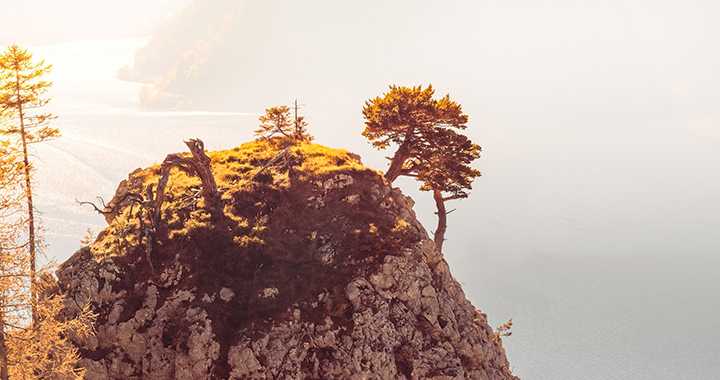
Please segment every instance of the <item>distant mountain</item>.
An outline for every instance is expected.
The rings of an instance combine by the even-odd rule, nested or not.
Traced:
[[[351,3],[278,1],[273,3],[217,0],[201,0],[195,2],[166,23],[149,41],[147,45],[136,52],[133,64],[120,69],[117,74],[118,79],[145,83],[140,95],[141,106],[147,109],[163,109],[219,111],[241,111],[262,109],[299,98],[309,105],[361,93],[359,98],[350,100],[357,104],[385,89],[390,84],[411,79],[414,84],[420,77],[423,82],[437,80],[437,71],[446,72],[448,50],[454,49],[457,42],[439,41],[434,28],[426,25],[424,20],[434,11],[426,7],[410,8],[400,3],[374,2]],[[424,42],[432,46],[430,54]],[[417,17],[422,8],[422,19]]]

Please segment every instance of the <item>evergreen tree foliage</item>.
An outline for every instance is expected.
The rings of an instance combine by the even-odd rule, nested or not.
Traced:
[[[28,247],[30,266],[31,298],[33,320],[37,318],[36,261],[38,240],[33,201],[33,191],[32,186],[33,168],[29,160],[28,145],[59,137],[59,130],[49,127],[47,123],[55,117],[51,114],[34,111],[46,105],[50,100],[44,96],[53,83],[42,80],[43,76],[51,71],[51,67],[43,62],[33,63],[31,54],[18,46],[12,45],[0,56],[0,117],[4,122],[0,135],[9,136],[19,141],[22,148],[22,163],[24,175],[24,190],[27,203],[27,219]]]
[[[293,134],[293,138],[300,141],[311,141],[315,138],[308,133],[306,128],[308,124],[305,120],[305,116],[299,116],[295,118],[293,123],[294,127]]]
[[[76,318],[65,318],[60,314],[64,306],[61,296],[55,295],[40,297],[36,305],[36,320],[32,322],[30,257],[27,251],[28,242],[23,239],[27,229],[27,215],[24,211],[25,194],[23,184],[25,174],[22,160],[17,159],[23,154],[9,142],[0,140],[0,380],[52,378],[65,379],[82,379],[84,370],[76,366],[79,357],[78,350],[67,341],[67,336],[92,334],[92,322],[94,315],[87,306]],[[45,279],[37,287],[40,294],[54,283],[48,265],[36,271]]]
[[[446,216],[445,201],[467,197],[473,180],[482,174],[470,166],[471,162],[480,157],[481,148],[465,136],[455,131],[465,129],[468,118],[462,111],[462,107],[450,99],[448,95],[438,100],[433,99],[434,91],[431,85],[424,89],[420,86],[411,88],[392,85],[389,92],[366,102],[363,112],[366,127],[363,134],[377,149],[384,149],[393,144],[400,145],[391,159],[391,164],[385,175],[386,179],[391,183],[401,175],[414,177],[422,183],[421,190],[432,191],[437,206],[438,224],[434,238],[438,250],[442,249],[446,227]]]
[[[267,109],[265,114],[259,118],[260,123],[260,128],[255,131],[255,135],[259,137],[270,138],[274,135],[277,134],[287,137],[292,136],[292,131],[293,123],[290,116],[290,109],[286,106],[280,106]]]
[[[300,107],[296,99],[293,106],[294,114],[294,139],[301,141],[310,141],[314,140],[314,137],[308,133],[306,128],[308,124],[305,120],[305,116],[298,116],[298,111]]]
[[[260,123],[260,128],[255,131],[255,135],[260,138],[269,139],[276,135],[300,141],[310,141],[314,138],[306,132],[308,124],[303,116],[297,116],[297,108],[295,114],[295,119],[291,115],[291,109],[284,105],[266,109],[266,113],[259,118]]]
[[[362,134],[371,141],[373,146],[379,149],[385,149],[392,143],[400,145],[392,158],[390,167],[384,176],[391,183],[400,175],[410,175],[415,174],[415,168],[410,164],[421,159],[429,151],[436,148],[443,132],[450,128],[465,129],[468,118],[462,112],[461,106],[450,99],[448,95],[438,100],[433,99],[434,90],[431,85],[424,89],[420,86],[412,88],[394,86],[382,97],[377,97],[366,102],[363,112],[366,128]]]
[[[26,226],[22,207],[24,200],[22,188],[23,168],[21,163],[18,159],[18,152],[9,141],[0,141],[0,380],[8,380],[8,337],[14,326],[20,326],[23,319],[27,319],[26,311],[30,303],[27,273],[29,269],[28,255],[21,241]]]
[[[29,160],[28,145],[60,136],[58,130],[46,126],[54,117],[50,114],[36,113],[34,109],[44,106],[48,100],[42,97],[52,84],[41,79],[51,68],[43,62],[34,65],[28,52],[16,46],[12,46],[0,56],[0,380],[52,378],[65,379],[81,379],[84,371],[76,366],[79,357],[77,349],[67,341],[67,337],[77,334],[87,334],[92,332],[92,313],[86,308],[77,318],[64,318],[59,314],[64,307],[62,298],[56,295],[38,296],[52,281],[48,265],[36,269],[36,250],[40,245],[42,239],[36,228],[32,198],[32,184],[33,168]],[[38,275],[45,279],[38,284]]]
[[[93,333],[93,324],[96,316],[87,304],[79,314],[73,318],[65,318],[62,314],[64,307],[63,298],[57,295],[42,296],[38,304],[37,322],[33,325],[13,331],[9,336],[8,347],[9,379],[66,379],[80,380],[84,378],[85,369],[77,366],[80,356],[78,349],[68,341],[68,336],[84,337]],[[39,286],[42,290],[52,285],[51,275],[45,271],[44,278],[49,279]]]

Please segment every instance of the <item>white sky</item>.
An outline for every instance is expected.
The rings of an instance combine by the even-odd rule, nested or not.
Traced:
[[[140,84],[115,81],[118,68],[132,63],[132,51],[154,36],[146,56],[167,61],[154,79],[165,88],[194,98],[195,105],[239,113],[229,132],[221,123],[205,131],[209,149],[229,148],[250,138],[258,116],[240,116],[300,98],[318,143],[360,153],[365,164],[384,170],[386,152],[377,152],[361,137],[363,101],[387,91],[387,85],[434,85],[439,96],[449,93],[471,118],[466,134],[483,148],[483,157],[474,165],[483,172],[467,200],[452,202],[445,251],[455,277],[462,281],[469,297],[498,323],[517,317],[517,347],[528,354],[510,359],[530,373],[540,362],[564,366],[575,361],[546,356],[559,350],[546,349],[560,331],[585,337],[584,319],[574,331],[560,316],[583,309],[563,295],[572,290],[579,300],[598,307],[589,318],[615,327],[598,336],[626,337],[641,328],[622,330],[631,314],[617,314],[584,291],[607,281],[614,294],[598,296],[603,302],[614,303],[618,292],[634,297],[627,305],[640,305],[650,311],[637,314],[638,325],[657,335],[647,316],[665,316],[669,292],[653,289],[674,289],[674,301],[683,302],[690,291],[705,302],[701,321],[717,321],[720,302],[707,281],[713,272],[695,270],[704,263],[691,257],[720,255],[720,39],[720,1],[613,1],[265,1],[201,0],[193,10],[182,13],[191,0],[2,1],[0,47],[17,42],[54,65],[53,105],[59,112],[58,125],[67,136],[38,151],[49,169],[39,181],[47,225],[78,230],[66,235],[73,249],[85,225],[71,221],[79,212],[73,198],[91,199],[100,192],[108,199],[117,183],[136,167],[160,161],[167,153],[184,149],[180,139],[194,136],[196,120],[215,120],[205,114],[144,113],[139,125],[125,126],[118,109],[136,107]],[[591,273],[592,285],[581,277],[550,292],[546,278],[565,278],[555,265],[563,257],[620,258],[596,270],[572,267],[578,274]],[[417,184],[409,178],[395,182],[417,201],[415,211],[429,231],[435,226],[431,195],[415,191]],[[561,299],[549,298],[545,330],[533,322],[538,309],[519,300],[531,293],[540,305],[551,292]],[[660,256],[688,265],[680,275],[673,265],[646,266],[648,259]],[[683,313],[682,324],[695,331],[697,309],[674,306]],[[149,138],[154,118],[174,128],[151,133],[171,135],[167,140]],[[675,344],[657,357],[661,365],[678,362]],[[62,252],[55,251],[60,261],[73,253],[59,244]],[[534,294],[521,284],[539,281]],[[664,348],[632,335],[640,345]],[[696,350],[714,352],[712,346],[700,344]],[[620,274],[627,257],[633,264]],[[606,351],[620,354],[613,342]],[[697,336],[684,347],[696,347]],[[657,273],[639,273],[653,266]],[[123,135],[140,133],[140,140]],[[529,269],[532,277],[515,271]],[[667,331],[680,331],[668,322]]]
[[[190,0],[132,0],[120,1],[98,0],[70,0],[64,1],[42,0],[29,0],[17,1],[3,0],[0,21],[3,30],[0,36],[0,46],[16,44],[26,47],[81,40],[98,40],[116,38],[149,36],[157,30],[158,26],[170,18],[178,10],[190,3]]]
[[[204,0],[187,9],[189,1],[139,1],[119,2],[89,1],[31,1],[14,3],[0,17],[3,28],[0,45],[15,42],[31,46],[55,44],[41,49],[56,58],[54,105],[72,103],[79,107],[140,88],[135,84],[113,84],[112,94],[102,78],[113,80],[119,58],[127,49],[108,39],[154,36],[148,56],[166,59],[155,80],[182,95],[196,96],[200,107],[212,105],[229,111],[259,113],[264,108],[300,97],[320,143],[358,151],[370,165],[382,170],[386,153],[373,151],[360,135],[362,102],[387,90],[387,84],[413,85],[433,83],[439,96],[449,92],[471,118],[467,134],[485,150],[476,166],[483,172],[470,199],[458,203],[459,210],[450,217],[449,247],[466,245],[493,251],[575,254],[716,254],[720,244],[709,235],[720,227],[719,177],[720,109],[720,3],[715,1],[565,1],[329,2],[259,2]],[[432,202],[421,201],[426,194],[413,194],[414,183],[408,180],[400,185],[418,200],[418,214],[432,230]],[[78,47],[106,55],[94,68],[76,64]],[[84,45],[61,45],[57,43],[90,40]]]

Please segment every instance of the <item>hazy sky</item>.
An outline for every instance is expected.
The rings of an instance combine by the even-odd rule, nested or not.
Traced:
[[[33,45],[41,45],[82,40],[100,40],[104,39],[148,36],[157,31],[158,27],[173,16],[175,12],[190,3],[190,0],[133,0],[119,1],[97,0],[71,0],[63,1],[41,0],[29,0],[17,1],[3,0],[0,18],[2,29],[0,36],[0,46],[15,44],[24,46]]]
[[[359,153],[365,164],[384,171],[388,152],[377,152],[361,137],[363,101],[386,92],[390,84],[409,86],[433,84],[439,96],[450,94],[470,117],[466,134],[484,150],[475,167],[483,172],[468,199],[447,204],[458,209],[449,216],[444,252],[471,301],[488,313],[494,326],[515,317],[517,333],[505,345],[518,374],[540,379],[589,378],[585,367],[597,368],[596,378],[659,379],[666,370],[682,378],[690,367],[712,373],[715,369],[706,358],[717,352],[720,299],[716,296],[720,217],[720,1],[686,1],[386,1],[81,0],[2,2],[0,47],[17,42],[54,65],[51,106],[64,137],[39,148],[38,208],[44,211],[52,252],[61,260],[71,255],[90,220],[100,226],[103,219],[73,203],[75,198],[110,197],[120,180],[135,168],[161,161],[165,154],[185,149],[182,138],[201,137],[209,149],[230,148],[250,139],[263,109],[299,99],[318,143]],[[417,192],[417,182],[400,178],[395,184],[416,200],[415,212],[429,231],[436,223],[431,195]],[[617,347],[618,339],[634,347],[633,357]],[[141,83],[117,81],[116,76]],[[609,358],[610,367],[596,358]]]
[[[716,254],[720,245],[711,233],[720,227],[719,177],[720,109],[720,3],[715,1],[476,1],[262,2],[215,0],[105,2],[107,1],[32,1],[15,4],[0,16],[3,27],[0,44],[14,42],[35,45],[97,39],[92,48],[112,50],[111,38],[151,37],[147,46],[125,60],[129,67],[108,66],[103,73],[146,83],[137,96],[145,107],[261,113],[264,108],[300,99],[318,142],[359,152],[370,165],[383,170],[385,152],[375,152],[359,134],[364,126],[360,111],[364,101],[387,90],[387,85],[434,85],[439,96],[449,93],[471,118],[467,134],[485,150],[476,166],[483,172],[470,199],[461,202],[449,221],[449,246],[466,244],[492,251],[576,254]],[[56,64],[55,104],[62,104],[65,99],[102,99],[102,89],[87,82],[85,97],[71,97],[61,74],[81,84],[88,68],[72,72],[73,54],[69,53]],[[418,201],[419,216],[433,229],[432,202]],[[69,44],[44,48],[59,55]],[[413,181],[398,183],[412,195]]]

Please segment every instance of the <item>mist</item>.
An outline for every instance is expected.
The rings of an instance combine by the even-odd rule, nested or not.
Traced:
[[[713,255],[719,244],[708,236],[719,227],[720,205],[713,199],[720,187],[720,178],[713,172],[720,155],[715,148],[720,138],[720,70],[720,29],[715,21],[720,5],[709,2],[677,3],[612,2],[594,3],[545,2],[541,5],[516,2],[442,2],[371,2],[351,5],[328,2],[291,2],[269,3],[204,0],[183,9],[136,53],[133,64],[118,71],[118,78],[144,83],[139,96],[140,106],[149,109],[261,112],[266,107],[301,100],[319,141],[360,151],[377,168],[385,167],[379,154],[369,150],[360,135],[363,125],[360,112],[365,100],[385,92],[390,84],[411,86],[433,84],[440,96],[449,92],[471,118],[467,134],[485,149],[478,166],[485,175],[477,181],[474,200],[461,202],[453,219],[474,221],[451,229],[448,238],[483,245],[490,250],[578,255],[596,254]],[[432,211],[429,202],[419,207],[431,226]],[[496,246],[487,246],[488,237],[503,237]],[[417,187],[409,180],[403,189]]]
[[[719,370],[714,358],[719,342],[720,299],[716,296],[720,221],[720,149],[720,3],[712,1],[505,2],[418,1],[342,3],[328,1],[272,2],[204,0],[177,2],[154,0],[118,8],[75,0],[62,7],[17,4],[12,17],[0,16],[3,25],[17,25],[0,38],[0,44],[21,43],[33,46],[30,52],[54,65],[51,108],[65,137],[38,148],[38,208],[44,211],[51,255],[63,260],[73,253],[88,225],[97,231],[105,225],[102,218],[74,204],[74,199],[109,198],[129,171],[161,161],[167,153],[185,150],[182,139],[200,136],[211,150],[232,148],[250,139],[265,108],[299,101],[317,143],[360,153],[364,164],[383,171],[393,150],[377,151],[360,135],[364,127],[361,111],[365,101],[388,91],[388,85],[412,86],[432,84],[438,97],[447,94],[470,116],[466,135],[483,147],[483,156],[473,164],[481,173],[467,199],[451,202],[444,252],[452,270],[475,306],[487,313],[493,327],[515,319],[514,334],[503,342],[519,377],[542,379],[639,379],[712,378]],[[394,183],[416,200],[415,212],[429,232],[437,222],[431,194],[418,191],[419,182],[403,177]],[[31,5],[44,9],[44,28],[22,31],[21,24],[31,22]]]

